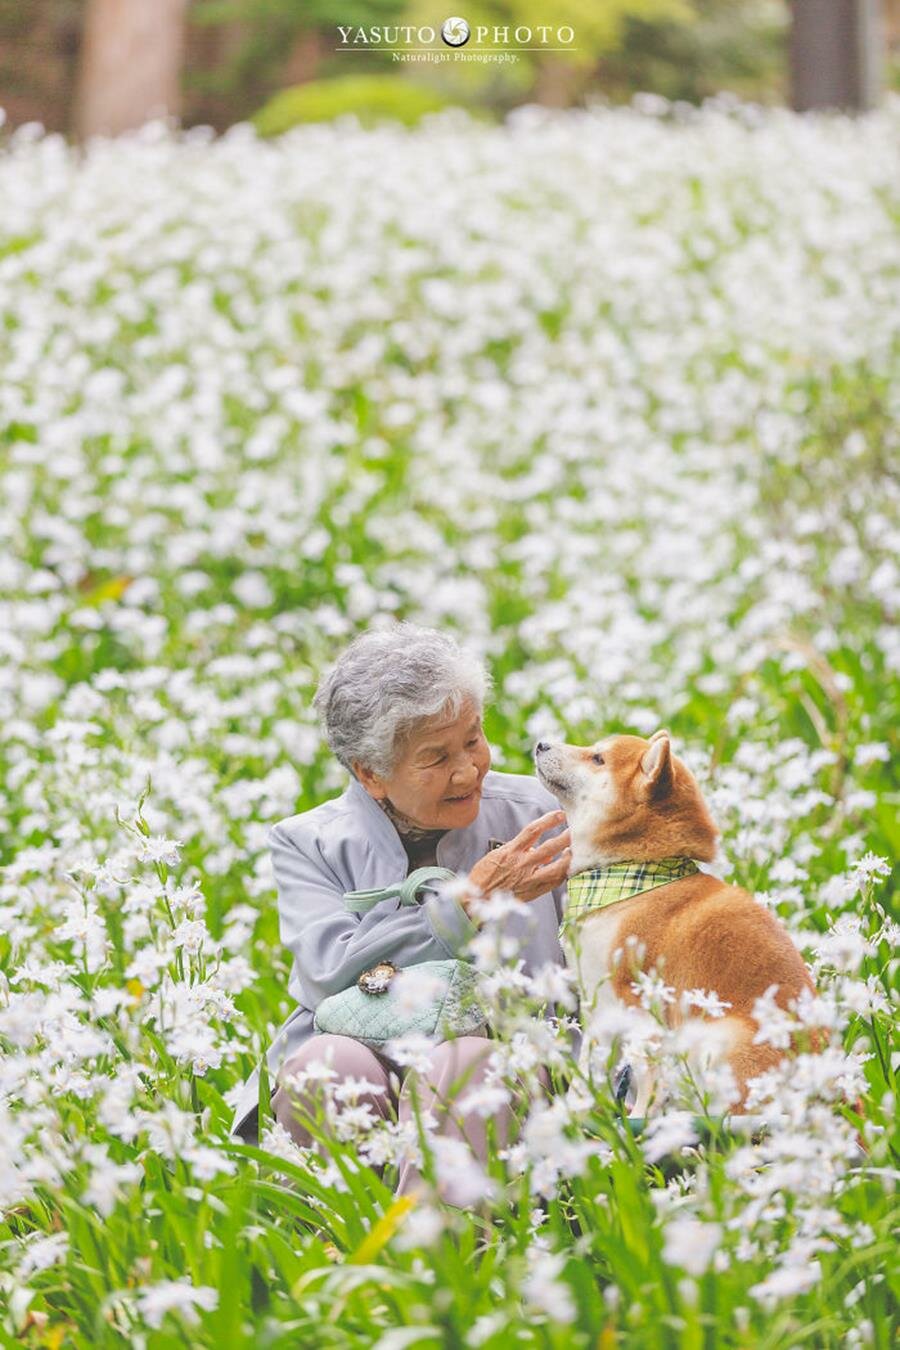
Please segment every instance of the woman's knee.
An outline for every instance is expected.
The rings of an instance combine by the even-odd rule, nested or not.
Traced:
[[[383,1069],[374,1053],[365,1045],[351,1037],[322,1032],[311,1037],[283,1064],[278,1076],[279,1083],[293,1075],[303,1075],[311,1079],[319,1077],[330,1082],[345,1077],[368,1077],[376,1082],[383,1074]]]
[[[485,1067],[494,1047],[488,1038],[468,1035],[437,1043],[430,1057],[433,1065],[440,1070],[449,1069],[481,1069]]]
[[[315,1115],[316,1107],[327,1093],[329,1086],[333,1088],[349,1080],[358,1080],[361,1086],[355,1095],[357,1100],[369,1102],[378,1113],[386,1115],[389,1109],[389,1086],[387,1072],[373,1052],[365,1045],[351,1037],[324,1033],[312,1036],[285,1062],[277,1076],[277,1088],[272,1099],[272,1110],[279,1123],[296,1135],[296,1112]]]
[[[491,1041],[483,1037],[463,1036],[436,1044],[428,1055],[428,1068],[424,1073],[411,1070],[408,1078],[412,1081],[425,1082],[429,1088],[444,1097],[453,1095],[456,1089],[463,1091],[465,1087],[480,1082],[487,1070],[489,1058],[493,1047]]]

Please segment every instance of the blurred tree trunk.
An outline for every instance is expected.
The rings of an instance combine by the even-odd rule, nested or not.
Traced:
[[[576,66],[561,58],[548,56],[539,61],[537,69],[533,95],[536,102],[544,106],[558,108],[568,108],[573,104],[580,93],[590,72]]]
[[[820,109],[868,110],[877,106],[880,98],[882,54],[884,31],[880,0],[793,0],[789,52],[793,108],[799,112]]]
[[[292,46],[286,63],[282,71],[281,78],[283,85],[290,86],[303,83],[316,78],[320,64],[325,54],[325,41],[322,33],[316,29],[301,34]]]
[[[187,0],[88,0],[75,109],[75,128],[81,139],[96,134],[115,134],[136,128],[155,116],[177,114],[180,106],[180,77],[184,44],[184,20]]]

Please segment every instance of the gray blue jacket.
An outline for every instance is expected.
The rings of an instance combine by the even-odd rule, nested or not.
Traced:
[[[314,1009],[327,997],[352,985],[361,973],[383,959],[402,967],[456,955],[477,929],[455,897],[424,889],[419,905],[401,907],[397,898],[383,900],[361,917],[343,907],[343,892],[393,885],[409,873],[408,856],[393,823],[355,777],[342,794],[315,807],[277,822],[269,829],[268,838],[277,889],[281,939],[294,955],[288,990],[298,1003],[277,1033],[266,1055],[271,1090],[280,1067],[314,1032]],[[533,776],[489,770],[484,779],[478,815],[472,825],[447,831],[437,843],[437,864],[456,872],[468,872],[496,843],[510,840],[529,822],[561,805]],[[507,921],[521,939],[520,953],[528,972],[548,963],[565,964],[558,937],[566,890],[565,882]],[[255,1137],[259,1071],[255,1069],[240,1095],[231,1132],[246,1138]],[[565,828],[563,823],[540,837],[547,838]]]

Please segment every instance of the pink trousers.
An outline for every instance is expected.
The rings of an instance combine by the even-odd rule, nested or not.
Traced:
[[[404,1069],[352,1037],[323,1033],[314,1035],[283,1065],[272,1101],[274,1116],[299,1146],[310,1146],[313,1138],[295,1113],[295,1108],[314,1117],[317,1087],[314,1082],[299,1092],[294,1088],[288,1091],[281,1080],[317,1061],[329,1062],[336,1076],[328,1081],[334,1086],[341,1080],[364,1079],[378,1086],[383,1091],[361,1092],[355,1097],[356,1104],[368,1104],[381,1119],[397,1118],[402,1122],[415,1119],[410,1086],[414,1083],[419,1112],[431,1111],[439,1121],[438,1133],[465,1141],[484,1166],[487,1160],[487,1119],[475,1110],[462,1115],[453,1102],[483,1082],[493,1042],[483,1037],[465,1036],[436,1044],[430,1055],[428,1071],[424,1074]],[[493,1113],[495,1137],[501,1147],[506,1144],[512,1113],[505,1105]],[[414,1190],[421,1177],[413,1163],[401,1165],[396,1193],[401,1194]],[[469,1205],[471,1196],[458,1195],[452,1181],[442,1181],[439,1194],[448,1204]],[[390,1082],[391,1073],[403,1082],[399,1094],[395,1094]]]

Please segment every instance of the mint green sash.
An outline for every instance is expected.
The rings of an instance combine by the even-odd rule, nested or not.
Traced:
[[[477,999],[477,972],[472,964],[458,958],[419,963],[408,968],[438,979],[439,991],[412,1011],[401,1010],[391,986],[379,994],[366,992],[356,984],[323,1000],[315,1010],[314,1025],[317,1032],[350,1036],[375,1049],[383,1049],[392,1040],[414,1032],[436,1039],[449,1039],[455,1036],[487,1035],[486,1016]],[[343,893],[344,907],[350,911],[363,915],[384,899],[398,898],[402,907],[415,905],[418,890],[429,882],[453,879],[456,873],[439,866],[426,866],[417,869],[401,882],[384,887]]]
[[[367,912],[382,900],[395,897],[399,898],[401,906],[410,906],[415,904],[418,890],[430,880],[447,880],[455,878],[456,874],[447,868],[433,865],[418,868],[408,875],[402,882],[378,888],[345,892],[343,898],[345,908],[352,912],[363,914]]]

